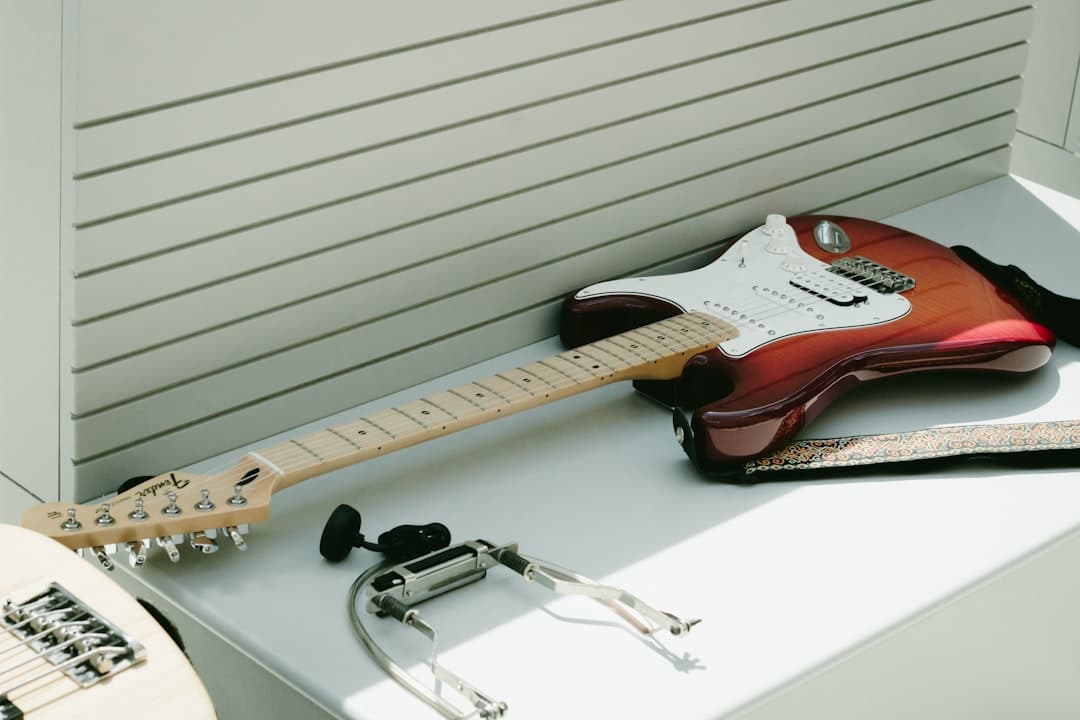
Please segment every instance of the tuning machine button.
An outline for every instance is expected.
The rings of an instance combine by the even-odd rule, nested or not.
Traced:
[[[240,526],[228,526],[224,528],[224,531],[238,550],[242,552],[247,550],[247,544],[242,535],[247,531],[247,525],[242,525]]]
[[[211,530],[209,531],[196,531],[189,534],[189,543],[192,548],[204,554],[213,554],[219,551],[219,546],[215,539],[210,535],[215,532]]]
[[[150,547],[150,539],[140,539],[142,540],[126,542],[126,546],[129,554],[128,557],[129,565],[133,568],[140,567],[145,564]]]
[[[165,550],[171,562],[176,563],[180,562],[180,554],[173,537],[166,536],[156,538],[156,543]]]
[[[108,571],[113,571],[115,566],[110,557],[109,558],[110,553],[105,546],[94,546],[90,549],[93,555],[104,569]],[[115,545],[110,548],[115,552]]]

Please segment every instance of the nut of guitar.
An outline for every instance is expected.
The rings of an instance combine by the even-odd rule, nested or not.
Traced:
[[[31,531],[0,524],[0,545],[6,549],[0,561],[0,720],[55,720],[84,717],[123,717],[136,707],[138,716],[152,720],[207,720],[215,717],[210,700],[185,656],[164,630],[133,598],[108,578],[61,545]]]

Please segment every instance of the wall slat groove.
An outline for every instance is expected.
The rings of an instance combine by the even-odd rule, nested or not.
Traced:
[[[299,9],[287,0],[240,0],[222,7],[200,0],[150,13],[137,7],[119,15],[119,0],[101,0],[82,8],[75,126],[70,172],[68,311],[61,320],[65,491],[85,498],[124,477],[180,465],[399,389],[554,332],[554,309],[563,294],[589,282],[652,271],[685,269],[713,255],[720,241],[760,222],[767,212],[795,214],[823,207],[866,216],[886,215],[1006,171],[1033,12],[1029,0],[687,0],[681,3],[463,0],[452,8],[435,0],[403,0],[418,16],[368,0]],[[207,25],[197,53],[178,40],[201,27],[204,12],[250,22],[250,32],[233,38],[220,22]],[[110,32],[135,29],[128,42],[109,43]]]
[[[595,0],[591,2],[575,4],[483,26],[406,44],[388,47],[375,52],[263,78],[210,91],[189,95],[166,102],[149,105],[79,121],[74,125],[74,129],[88,129],[140,116],[178,108],[182,106],[274,84],[289,82],[308,76],[397,54],[405,53],[461,39],[538,21],[553,18],[620,2],[625,0]]]
[[[398,266],[416,267],[418,261],[404,262],[382,255],[401,240],[386,237],[387,249],[365,245],[350,245],[335,255],[308,259],[299,278],[293,267],[276,267],[255,275],[245,276],[231,286],[215,286],[198,294],[179,297],[164,305],[151,305],[102,322],[78,327],[83,354],[98,353],[101,359],[76,365],[80,369],[98,366],[121,354],[137,352],[254,317],[244,308],[257,308],[257,316],[380,278]],[[771,125],[757,124],[750,129],[757,135],[753,145],[744,138],[713,147],[709,145],[683,148],[688,158],[676,161],[676,168],[685,168],[696,162],[704,168],[688,176],[677,176],[665,183],[648,182],[656,173],[635,172],[600,180],[611,195],[603,204],[573,197],[580,191],[572,184],[565,187],[544,187],[539,190],[556,194],[560,202],[540,202],[522,196],[516,200],[524,205],[521,212],[507,212],[501,229],[490,214],[474,218],[465,214],[452,219],[456,224],[485,226],[492,235],[463,245],[426,245],[418,257],[445,259],[501,240],[646,195],[673,188],[798,146],[790,143],[784,148],[776,148],[774,138],[777,128],[797,139],[799,132],[806,133],[806,116],[790,113]],[[436,243],[443,240],[450,219],[444,215],[424,228]],[[709,166],[708,161],[718,153],[742,153],[725,164]],[[910,95],[889,93],[874,103],[909,102]],[[851,131],[887,121],[889,118],[871,118],[852,125]],[[355,277],[354,267],[365,267],[368,271],[344,284],[334,284],[333,277]],[[803,142],[816,142],[837,135],[836,129],[824,134],[804,136]],[[216,311],[220,321],[216,325],[207,313],[235,296],[229,306]],[[853,113],[866,111],[853,95],[847,99]],[[505,211],[505,201],[501,206],[479,207],[476,212]],[[552,217],[547,207],[560,207],[565,211]],[[529,206],[537,221],[526,222]],[[1014,89],[1004,92],[1005,102],[1013,96]],[[312,276],[315,259],[323,264]],[[112,337],[119,328],[123,340]],[[830,114],[832,109],[825,107],[819,113]],[[316,292],[303,292],[304,284]],[[655,162],[662,163],[671,159],[660,157]],[[956,99],[947,102],[963,104]],[[925,97],[919,107],[925,107]]]
[[[309,123],[131,168],[124,172],[81,180],[76,225],[81,228],[97,225],[343,159],[389,143],[397,143],[558,102],[677,71],[778,42],[789,42],[809,34],[859,25],[895,34],[897,25],[916,24],[923,33],[934,26],[957,21],[966,23],[1009,6],[1009,0],[988,0],[961,12],[955,3],[930,12],[925,6],[942,0],[915,0],[886,13],[877,12],[896,0],[837,0],[824,6],[814,0],[788,0],[784,6],[767,6],[751,15],[725,18],[598,50],[418,95]],[[718,37],[738,36],[738,47],[715,50]],[[846,32],[848,43],[862,42],[862,30]],[[819,21],[811,30],[800,26],[800,20],[809,16]],[[772,14],[766,25],[755,22],[756,16]]]
[[[189,415],[199,416],[220,405],[222,413],[237,402],[246,402],[244,394],[266,392],[268,388],[275,388],[271,394],[276,395],[282,385],[292,387],[281,371],[268,373],[265,368],[277,365],[292,375],[294,383],[297,375],[306,376],[317,368],[339,365],[351,344],[355,353],[357,343],[349,339],[362,340],[364,328],[321,341],[321,345],[334,344],[337,350],[303,345],[298,351],[308,357],[299,363],[287,353],[276,353],[262,360],[263,370],[259,372],[228,371],[199,382],[202,386],[196,391],[166,391],[146,400],[122,405],[117,408],[77,420],[81,440],[105,446],[126,434],[134,424],[142,432],[152,432],[160,426],[160,432],[171,432],[168,426]],[[941,146],[943,138],[950,138],[954,147],[963,147],[961,137],[969,130],[1000,137],[1002,129],[1015,128],[1015,116],[1011,110],[987,118],[940,130],[932,135],[918,138],[873,155],[826,168],[775,187],[766,187],[760,192],[767,194],[798,184],[806,184],[823,175],[841,173],[854,167],[862,166],[880,156],[900,153],[911,148]],[[553,257],[491,280],[484,279],[452,294],[428,299],[407,307],[402,314],[383,318],[376,322],[408,325],[407,317],[435,304],[441,308],[462,302],[462,298],[477,291],[486,292],[492,287],[511,285],[524,275],[548,276],[548,282],[564,282],[561,273],[552,274],[551,267],[572,262],[584,253],[576,250],[568,254]],[[724,203],[728,205],[755,198],[759,192]],[[618,244],[620,237],[594,245],[600,247]],[[530,294],[519,290],[518,296],[528,301]],[[1014,83],[1013,96],[1018,99],[1019,87]],[[254,381],[254,385],[245,391],[243,384]],[[339,370],[332,370],[327,376],[336,376]],[[431,325],[431,319],[425,318],[425,325]],[[424,334],[432,334],[432,329],[426,328]],[[77,444],[77,453],[85,447]]]
[[[1000,51],[994,50],[953,63],[936,66],[927,71],[906,74],[899,77],[757,117],[669,144],[616,159],[480,200],[433,215],[427,216],[346,242],[296,255],[272,262],[253,266],[171,292],[167,292],[141,301],[77,320],[73,325],[78,327],[101,321],[152,304],[164,302],[226,282],[246,277],[265,270],[300,261],[359,242],[468,209],[510,198],[528,192],[661,153],[729,132],[845,98],[863,92],[908,79],[963,62],[980,59]],[[954,98],[1003,81],[996,81],[947,95],[907,108],[912,110]],[[84,305],[94,306],[88,292],[81,295]],[[1012,45],[1002,50],[1023,51],[1023,45]],[[987,77],[993,77],[992,67],[982,65]],[[101,281],[111,284],[119,280],[115,275]],[[1011,56],[1002,55],[1003,59],[1011,65],[1016,61]],[[169,289],[166,283],[158,283],[160,292]],[[80,291],[86,286],[85,278],[80,278]],[[145,268],[135,268],[136,273],[146,272]],[[468,246],[451,252],[459,252],[474,246]],[[887,115],[868,122],[884,119]],[[787,147],[774,149],[779,152]],[[222,272],[220,267],[213,272]]]
[[[268,181],[122,221],[118,225],[84,229],[78,233],[77,272],[132,262],[192,247],[256,229],[267,223],[288,221],[272,232],[293,233],[311,238],[312,244],[333,245],[332,239],[319,241],[324,234],[302,226],[309,220],[299,218],[304,206],[320,211],[316,214],[330,219],[336,213],[335,226],[348,227],[356,222],[347,216],[347,210],[312,193],[314,189],[340,186],[344,182],[357,189],[343,199],[342,204],[367,197],[382,187],[401,187],[401,183],[433,178],[441,169],[417,166],[416,155],[409,154],[409,146],[371,156],[367,164],[347,163],[340,172],[324,175],[303,173],[293,182]],[[947,59],[955,57],[958,49],[978,40],[1000,44],[1005,37],[1016,37],[1018,18],[1007,18],[928,40],[910,48],[892,48],[880,57],[882,62],[909,65],[923,57]],[[476,161],[468,149],[480,142],[486,150],[505,141],[497,127],[483,128],[483,135],[457,133],[438,144],[436,139],[417,143],[425,159],[449,152]],[[674,129],[693,122],[693,107],[683,106],[670,118],[630,118],[629,127],[601,124],[604,135],[622,134],[626,142],[639,142],[658,122]],[[854,59],[836,67],[840,84],[846,83],[846,72],[866,75],[865,61]],[[662,86],[639,87],[640,93],[628,93],[625,102],[640,104],[640,97],[650,98],[672,91]],[[135,273],[122,282],[106,281],[107,288],[143,287],[151,282]],[[753,56],[743,59],[751,74],[760,66],[777,62],[767,54],[762,57]],[[701,112],[724,112],[722,95],[717,93],[710,104],[697,109]],[[546,128],[559,119],[542,115],[536,119],[535,128]],[[747,91],[736,74],[731,81],[735,89],[725,88],[719,92]],[[282,209],[286,212],[266,221],[266,208]],[[540,146],[536,144],[510,149],[510,153],[537,150]],[[799,92],[796,84],[780,83],[781,92]],[[214,263],[200,262],[200,272],[215,272]],[[373,166],[384,170],[365,187]],[[601,107],[585,107],[591,117],[602,111]],[[174,272],[167,277],[172,282],[187,275]],[[598,143],[599,138],[580,138],[579,143]],[[507,154],[499,153],[489,157],[492,161],[507,158]],[[768,98],[753,97],[749,102],[768,103]],[[604,97],[608,107],[614,98]],[[564,133],[556,142],[568,139]],[[100,308],[87,314],[101,314]],[[869,72],[889,72],[884,69]]]
[[[647,29],[538,56],[447,78],[436,82],[431,82],[431,73],[444,71],[442,67],[427,67],[423,77],[424,84],[372,97],[345,105],[337,105],[321,111],[266,124],[252,124],[266,121],[264,114],[276,108],[268,107],[260,108],[261,113],[252,118],[236,118],[238,124],[248,120],[243,131],[227,135],[221,135],[155,152],[148,149],[143,154],[121,161],[92,158],[96,146],[100,146],[99,154],[114,153],[121,149],[131,152],[136,143],[130,141],[122,146],[115,142],[116,137],[89,137],[80,159],[86,169],[76,173],[75,179],[86,179],[192,151],[202,149],[296,125],[446,87],[617,44],[722,18],[736,13],[745,12],[788,0],[757,0],[717,12],[694,16],[687,19],[658,26],[646,24],[649,18],[638,19]],[[164,129],[156,128],[159,138],[163,130],[171,139],[184,130],[180,127],[171,126]],[[343,84],[365,84],[362,79],[344,78],[339,81]],[[677,10],[685,13],[694,3],[683,3]],[[397,72],[394,82],[396,87],[406,84]],[[702,7],[716,6],[716,0],[710,0]],[[197,126],[206,123],[206,118],[197,118]],[[461,55],[462,49],[454,48],[453,55]],[[380,73],[394,73],[393,69],[383,69]],[[125,126],[122,132],[129,133],[131,127]],[[245,98],[245,105],[251,105],[250,98]],[[238,107],[251,111],[238,103]],[[220,121],[214,125],[220,127]]]
[[[147,468],[170,467],[172,454],[169,449],[151,449],[153,440],[168,434],[147,438],[75,461],[75,465],[93,467],[95,475],[116,473],[115,464]],[[519,310],[493,321],[473,325],[476,329],[488,331],[495,335],[515,329],[519,331],[525,315],[535,315],[529,324],[539,326],[537,336],[551,335],[555,330],[552,320],[561,296],[557,296],[545,303]],[[226,414],[187,423],[175,432],[197,431],[197,442],[205,451],[206,456],[216,454],[236,444],[216,436],[211,420],[230,417]],[[234,419],[231,424],[241,424],[265,435],[271,433],[255,423],[262,414],[273,415],[270,411],[260,412],[260,406],[277,401],[287,402],[296,407],[295,394],[288,391],[236,409],[234,414],[243,416]],[[989,147],[970,155],[952,160],[946,144],[940,157],[948,162],[935,168],[933,172],[959,167],[974,160],[997,154],[1000,160],[1002,147]],[[378,367],[382,379],[397,374],[403,357],[415,359],[415,355],[395,354],[381,361],[358,364],[355,372]],[[348,393],[355,380],[350,373],[337,373],[320,383],[306,385],[307,390],[324,384],[337,386],[323,389],[324,393],[331,397],[338,393]],[[655,269],[666,271],[685,270],[707,259],[715,249],[715,241],[706,251],[691,254],[697,262],[664,264]],[[467,333],[444,335],[441,342],[460,340],[466,345],[472,342]],[[407,380],[400,385],[380,385],[381,395],[417,382]],[[981,181],[992,177],[997,171],[989,167],[985,172],[976,175]],[[440,342],[431,343],[424,354],[441,352]],[[349,408],[353,402],[340,402],[326,413]],[[422,372],[418,375],[402,369],[404,377],[431,377]],[[703,217],[705,212],[673,222],[683,222]],[[511,332],[511,338],[505,349],[515,348],[515,333]],[[644,274],[654,268],[645,268],[629,274]],[[883,185],[887,190],[902,181],[894,181]],[[823,200],[822,205],[834,206],[837,201]],[[925,177],[921,171],[911,177]],[[656,229],[667,229],[670,223]],[[766,202],[765,208],[774,207]],[[394,363],[394,368],[385,367]]]

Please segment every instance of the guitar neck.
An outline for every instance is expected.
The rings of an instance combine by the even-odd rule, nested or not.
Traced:
[[[679,376],[688,358],[737,335],[735,327],[705,313],[686,313],[536,361],[528,364],[271,447],[263,448],[246,455],[247,468],[252,462],[276,477],[272,491],[282,490],[304,480],[387,453],[619,381],[646,379],[671,379]]]

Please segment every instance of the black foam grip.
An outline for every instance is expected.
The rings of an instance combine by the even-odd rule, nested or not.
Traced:
[[[499,562],[514,571],[524,576],[527,569],[532,563],[527,559],[517,553],[510,550],[503,550],[498,554],[497,558]]]
[[[389,595],[382,595],[376,600],[376,604],[382,612],[396,619],[404,624],[406,615],[410,609],[408,605],[394,597]]]
[[[330,562],[339,562],[345,559],[353,548],[363,539],[360,534],[361,522],[361,515],[357,510],[346,504],[341,504],[332,512],[325,525],[320,540],[319,550],[323,557]]]

